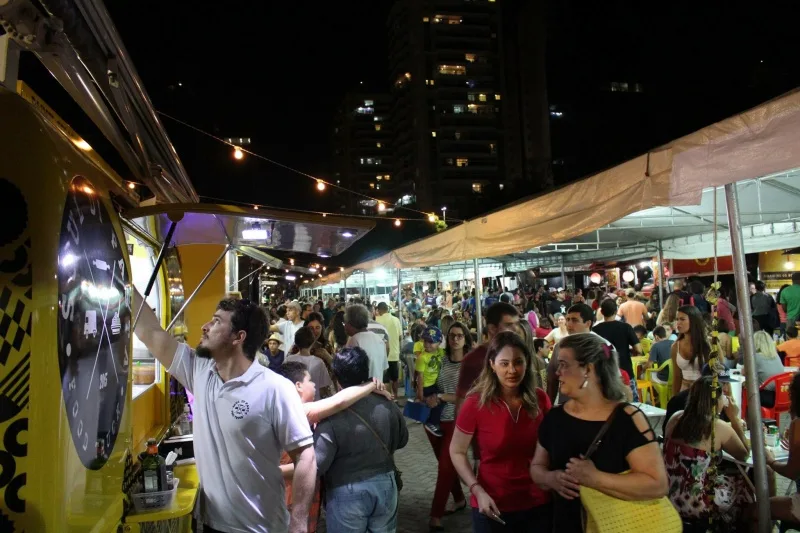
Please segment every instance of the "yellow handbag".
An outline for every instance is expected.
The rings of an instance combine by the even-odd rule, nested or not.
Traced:
[[[682,533],[683,527],[681,518],[669,499],[665,497],[653,500],[635,501],[622,500],[585,486],[580,487],[580,499],[585,512],[584,521],[584,533],[648,533],[655,531],[662,533]],[[598,447],[617,412],[625,404],[620,404],[611,414],[591,444],[584,457],[589,458]]]

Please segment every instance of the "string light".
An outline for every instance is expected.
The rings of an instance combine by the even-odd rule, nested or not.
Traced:
[[[241,148],[239,147],[234,147],[233,157],[237,160],[242,160],[244,156],[244,154]]]
[[[217,136],[170,115],[157,110],[158,114],[217,141],[234,148],[234,157],[237,159],[242,159],[245,153],[297,174],[316,181],[317,183],[317,188],[321,191],[329,186],[338,188],[349,193],[378,203],[380,200],[354,190],[348,189],[336,183],[327,182],[309,174],[249,150],[236,146],[225,140]],[[398,205],[397,208],[400,208],[427,216],[429,214],[408,206]],[[453,220],[453,222],[460,222],[460,220]],[[238,156],[237,152],[242,152]]]
[[[433,214],[429,214],[428,217],[428,221],[432,223],[434,223],[436,220],[436,216]]]
[[[129,189],[134,190],[136,188],[136,184],[133,182],[129,182],[127,186]]]
[[[395,219],[394,224],[396,227],[400,227],[402,223],[401,223],[400,219]]]
[[[258,210],[259,208],[258,204],[257,206],[256,204],[253,208],[254,210]]]
[[[380,212],[384,212],[386,209],[386,207],[384,203],[380,202],[378,204],[378,211]]]

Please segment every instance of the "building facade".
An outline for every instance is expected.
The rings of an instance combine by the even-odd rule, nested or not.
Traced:
[[[465,218],[487,211],[513,198],[533,194],[550,186],[548,119],[544,70],[544,33],[534,34],[537,11],[526,4],[539,2],[473,0],[395,0],[388,19],[391,91],[393,99],[390,117],[393,150],[392,173],[398,192],[415,199],[419,208],[436,213],[446,206],[448,216]]]
[[[337,112],[333,132],[334,182],[360,194],[356,195],[340,189],[334,192],[337,210],[343,213],[374,214],[379,208],[377,200],[383,201],[385,205],[390,206],[394,204],[396,194],[392,172],[392,151],[391,146],[392,136],[388,117],[391,107],[391,98],[389,94],[352,92],[346,95]]]

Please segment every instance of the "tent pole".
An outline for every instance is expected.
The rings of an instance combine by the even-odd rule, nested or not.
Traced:
[[[739,308],[741,335],[741,344],[744,354],[745,377],[748,384],[758,383],[755,367],[752,316],[749,295],[749,286],[746,268],[738,201],[738,192],[735,184],[726,184],[725,193],[730,232],[732,257]],[[772,528],[768,482],[765,458],[764,439],[754,437],[751,441],[754,464],[756,500],[758,504],[758,533],[768,533]],[[761,407],[758,386],[747,386],[748,414],[748,425],[757,436],[762,429]]]
[[[366,276],[366,272],[362,270],[362,299],[364,300],[364,304],[366,304],[367,303],[369,299],[367,293]]]
[[[402,301],[402,291],[401,274],[401,270],[398,266],[397,271],[397,305],[398,317],[401,324],[401,329],[403,324]]]
[[[664,288],[666,281],[664,277],[663,258],[663,251],[662,244],[661,240],[657,240],[657,258],[658,264],[659,286],[659,308],[663,309],[664,303]]]
[[[344,295],[344,299],[345,305],[347,302],[347,277],[345,276],[343,276]]]
[[[560,257],[560,267],[562,283],[563,290],[567,290],[567,284],[565,270],[564,261],[564,257],[562,254]]]
[[[478,338],[478,343],[481,344],[483,340],[482,313],[481,305],[482,287],[481,278],[480,276],[478,259],[473,259],[475,282],[475,310],[476,326]]]

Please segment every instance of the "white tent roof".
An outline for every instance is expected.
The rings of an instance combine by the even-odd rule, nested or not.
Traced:
[[[661,240],[666,258],[713,256],[713,218],[714,188],[737,181],[747,252],[793,246],[797,235],[795,223],[800,213],[800,152],[795,146],[800,136],[800,91],[795,91],[701,130],[605,171],[542,196],[524,201],[399,248],[384,255],[318,281],[317,285],[336,282],[355,270],[372,270],[382,267],[416,268],[481,258],[495,258],[521,254],[519,260],[548,262],[559,261],[562,254],[570,262],[654,256],[656,241]],[[723,193],[717,190],[718,255],[730,254]]]

